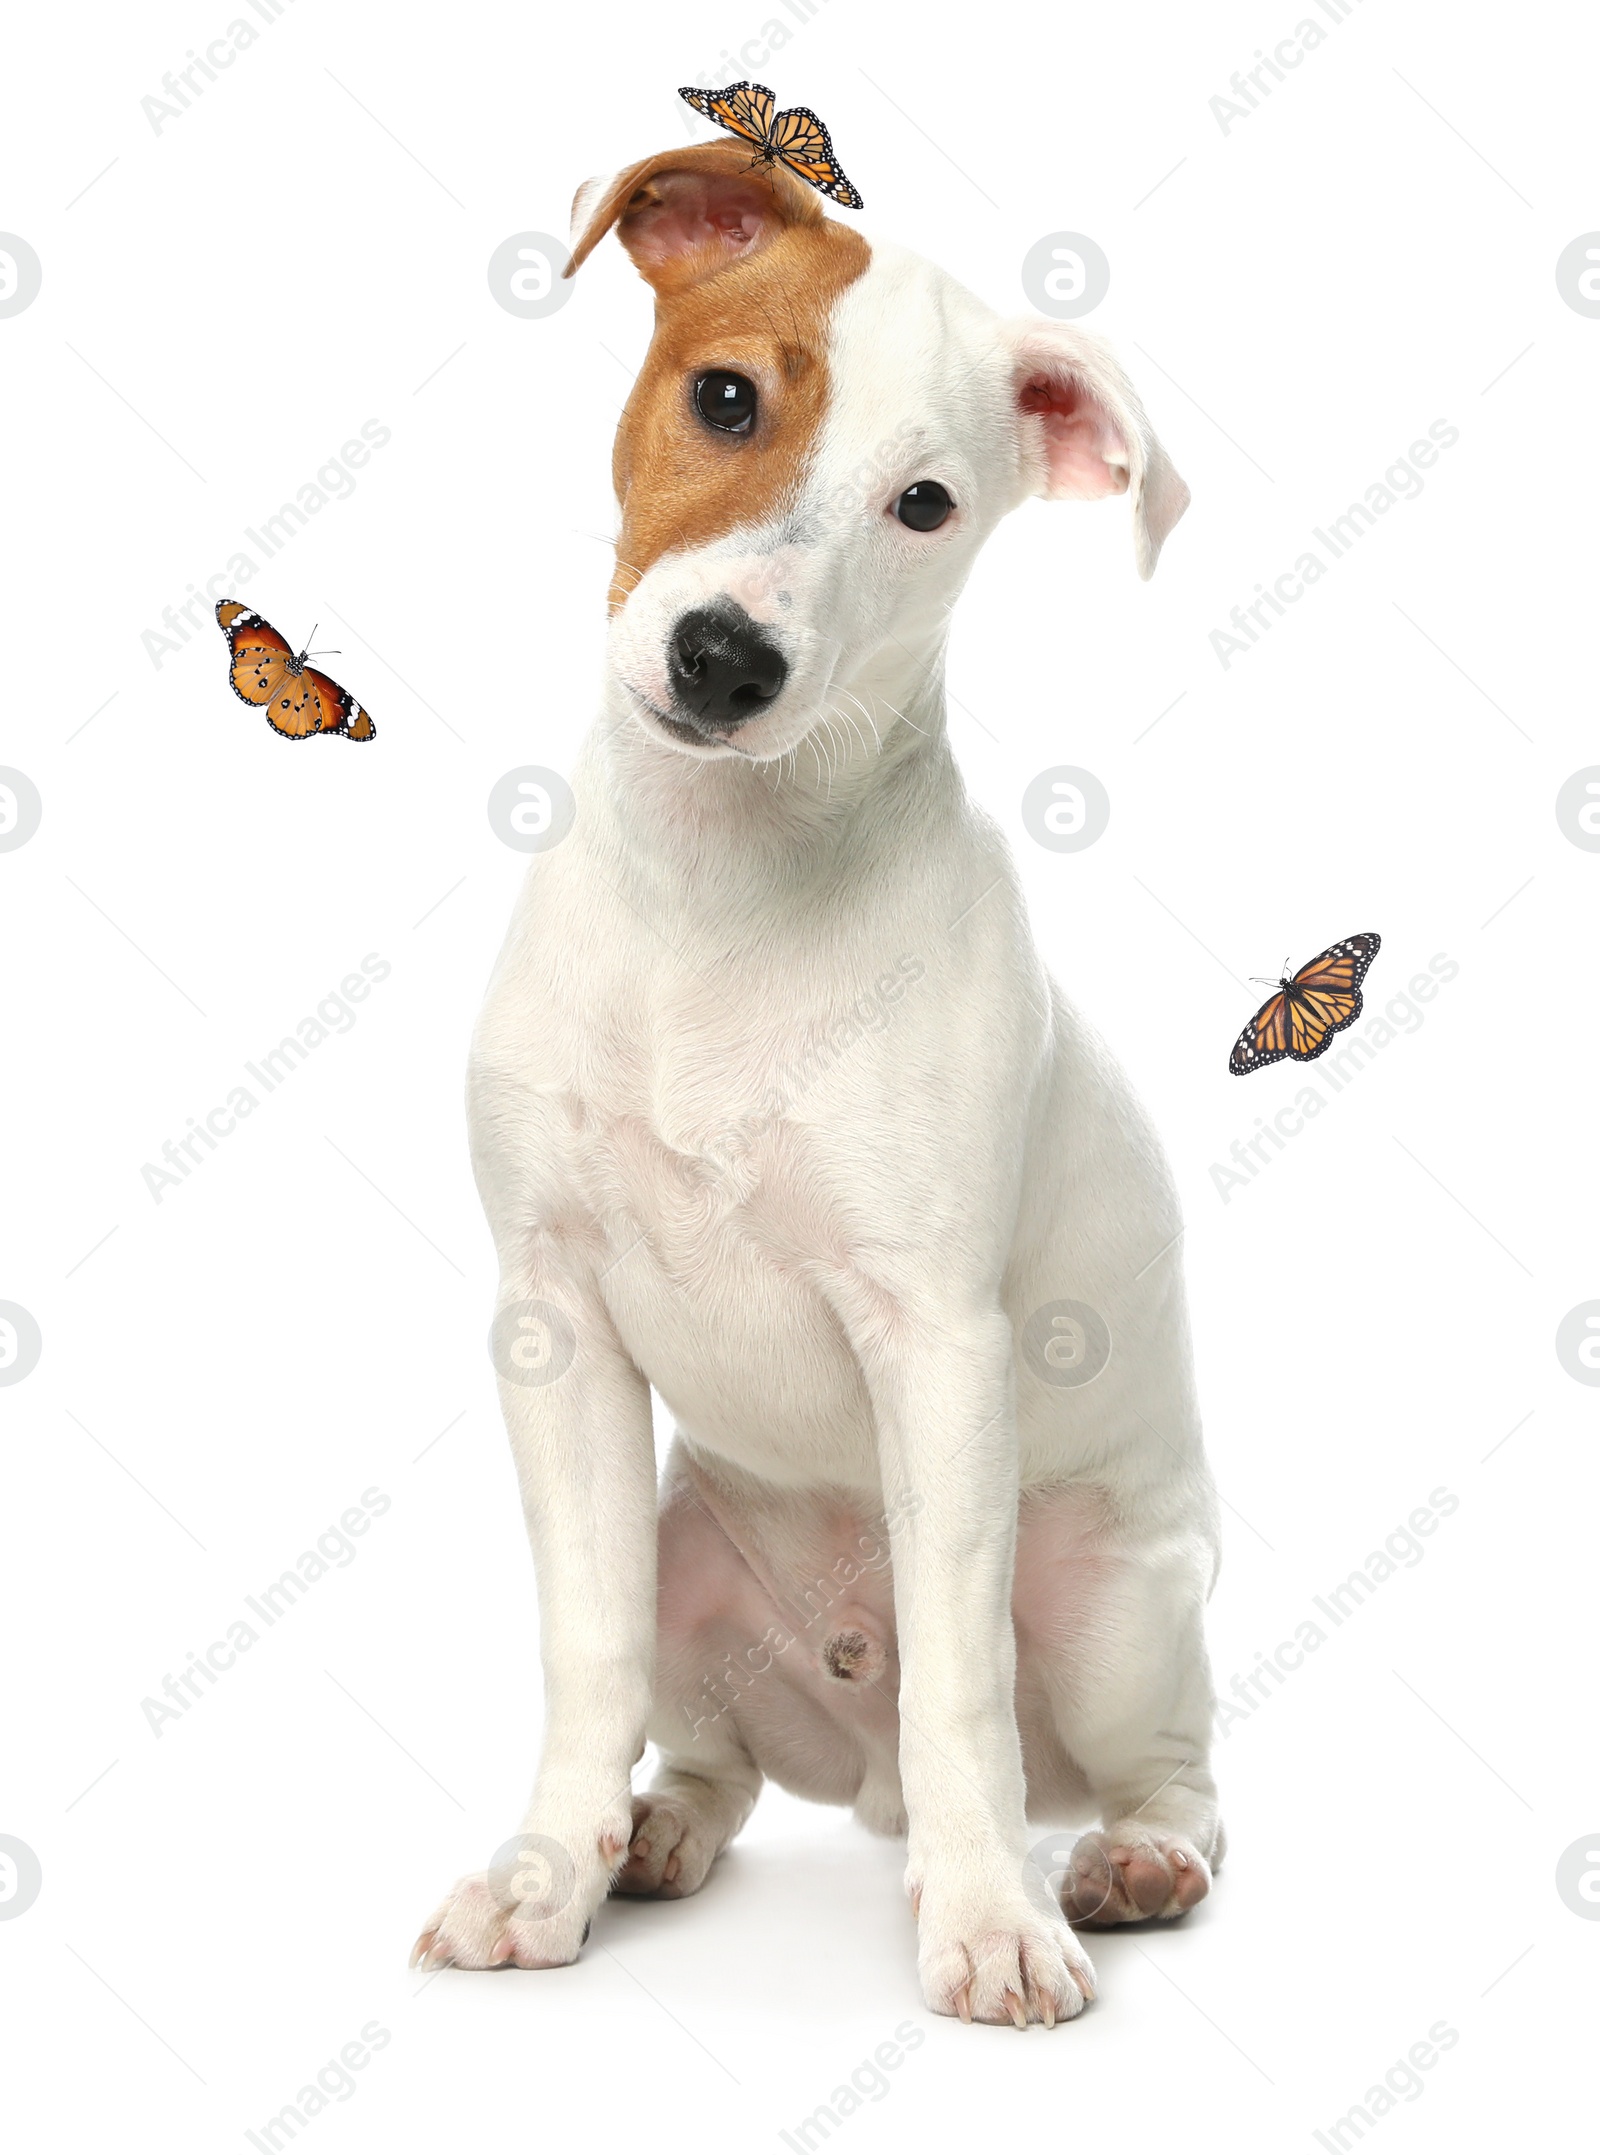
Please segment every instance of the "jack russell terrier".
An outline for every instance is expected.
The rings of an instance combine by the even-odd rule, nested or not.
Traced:
[[[510,1865],[459,1882],[417,1941],[426,1966],[551,1968],[574,1961],[606,1894],[689,1895],[750,1814],[764,1777],[906,1839],[926,2004],[966,2020],[1054,2025],[1094,1995],[1091,1965],[1071,1926],[1179,1916],[1206,1895],[1224,1843],[1208,1756],[1213,1699],[1201,1619],[1217,1566],[1217,1521],[1192,1381],[1175,1193],[1156,1136],[1113,1061],[1042,968],[1003,837],[966,796],[946,736],[942,662],[949,611],[988,532],[1024,499],[1126,495],[1144,577],[1189,497],[1109,351],[1071,323],[1001,320],[939,269],[827,217],[810,189],[730,139],[653,156],[578,193],[572,268],[612,229],[656,295],[655,332],[614,445],[620,513],[603,706],[575,776],[576,826],[531,865],[474,1041],[469,1084],[473,1163],[501,1265],[495,1361],[537,1572],[546,1719],[536,1783]],[[1028,1820],[1102,1823],[1043,1865],[1031,1859]],[[678,1428],[658,1490],[650,1389]],[[651,1791],[630,1790],[647,1737],[661,1754]]]

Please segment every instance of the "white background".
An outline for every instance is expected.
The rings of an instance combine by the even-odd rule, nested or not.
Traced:
[[[1557,1858],[1599,1827],[1590,1597],[1596,1398],[1557,1362],[1558,1321],[1596,1294],[1592,977],[1597,858],[1557,828],[1557,788],[1600,756],[1593,669],[1596,322],[1562,302],[1556,257],[1600,220],[1593,178],[1594,29],[1580,14],[1367,1],[1226,134],[1208,104],[1314,4],[1080,9],[821,4],[778,50],[767,0],[684,11],[300,1],[156,133],[139,104],[247,5],[193,1],[12,17],[0,217],[43,261],[40,298],[0,326],[4,412],[4,762],[39,787],[42,828],[0,864],[8,1054],[1,1294],[37,1319],[43,1357],[3,1399],[6,1744],[0,1827],[37,1851],[44,1890],[0,1935],[8,2089],[28,2146],[239,2147],[372,2020],[391,2040],[302,2136],[319,2152],[433,2145],[775,2146],[904,2021],[923,2041],[835,2136],[854,2151],[989,2138],[1275,2150],[1313,2142],[1440,2020],[1459,2038],[1368,2136],[1391,2150],[1541,2139],[1540,2110],[1579,2102],[1599,1932],[1558,1897]],[[552,318],[517,320],[488,291],[490,252],[520,230],[561,233],[579,181],[690,136],[674,87],[750,73],[823,113],[868,204],[861,227],[915,246],[1010,312],[1027,248],[1061,229],[1093,235],[1113,266],[1099,310],[1195,499],[1151,585],[1136,582],[1123,509],[1030,506],[991,542],[957,620],[951,729],[972,789],[1012,833],[1049,961],[1151,1102],[1182,1183],[1201,1380],[1228,1535],[1211,1636],[1224,1691],[1439,1487],[1459,1506],[1396,1576],[1218,1745],[1233,1852],[1211,1900],[1183,1925],[1099,1939],[1102,2003],[1054,2035],[963,2028],[922,2010],[896,1849],[772,1791],[698,1901],[607,1907],[580,1966],[554,1975],[407,1977],[404,1954],[439,1893],[515,1828],[539,1717],[533,1585],[484,1346],[493,1272],[465,1155],[461,1081],[469,1027],[524,865],[488,828],[488,789],[517,764],[570,768],[600,677],[613,424],[649,332],[648,293],[608,244]],[[1267,975],[1363,928],[1383,933],[1369,1009],[1444,952],[1460,969],[1424,1014],[1225,1204],[1210,1169],[1307,1081],[1291,1064],[1237,1083],[1224,1060]],[[298,640],[312,627],[379,726],[376,746],[283,743],[234,699],[211,621],[156,667],[140,641],[371,419],[393,438],[239,594]],[[140,1174],[371,951],[393,968],[357,1016],[157,1205]],[[1208,639],[1439,419],[1461,437],[1406,500],[1227,670]],[[391,1507],[305,1600],[157,1738],[140,1706],[370,1487]],[[1084,854],[1046,853],[1021,825],[1022,789],[1055,764],[1089,767],[1111,794],[1110,829]]]

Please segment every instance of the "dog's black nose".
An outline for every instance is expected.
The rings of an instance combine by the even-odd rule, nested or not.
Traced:
[[[673,697],[707,732],[728,733],[762,714],[784,685],[789,667],[781,652],[744,608],[728,600],[683,614],[668,639],[668,674]]]

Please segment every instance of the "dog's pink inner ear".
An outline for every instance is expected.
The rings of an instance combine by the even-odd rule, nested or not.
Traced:
[[[1129,453],[1126,441],[1102,405],[1072,375],[1040,372],[1029,377],[1017,393],[1020,411],[1041,420],[1045,466],[1045,491],[1050,498],[1093,499],[1127,491],[1129,483]]]
[[[709,248],[716,250],[708,264],[695,263],[696,270],[716,265],[716,260],[750,253],[781,223],[771,189],[737,177],[682,171],[666,171],[656,174],[638,190],[622,217],[618,233],[640,272],[648,277],[681,262],[686,263]]]
[[[786,227],[822,225],[825,220],[817,193],[779,166],[753,165],[747,143],[726,138],[655,154],[607,178],[595,178],[580,188],[573,206],[572,258],[564,274],[571,276],[613,225],[640,272],[662,293],[686,287],[763,246]]]

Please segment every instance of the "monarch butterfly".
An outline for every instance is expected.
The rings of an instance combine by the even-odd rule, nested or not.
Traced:
[[[1363,933],[1333,944],[1291,976],[1280,978],[1278,989],[1246,1026],[1233,1047],[1228,1066],[1231,1074],[1243,1075],[1287,1057],[1306,1062],[1322,1054],[1335,1034],[1353,1024],[1363,1010],[1360,985],[1382,943],[1378,933]]]
[[[740,81],[720,90],[681,88],[678,94],[705,117],[757,147],[757,163],[782,163],[799,177],[844,207],[860,209],[864,200],[837,163],[828,130],[816,114],[804,106],[776,111],[774,92],[759,83]]]
[[[375,727],[369,715],[346,690],[306,663],[307,651],[296,652],[269,623],[237,601],[218,602],[215,615],[230,645],[230,679],[235,692],[250,706],[265,707],[267,719],[277,733],[295,740],[321,733],[340,734],[360,742],[375,738]]]

